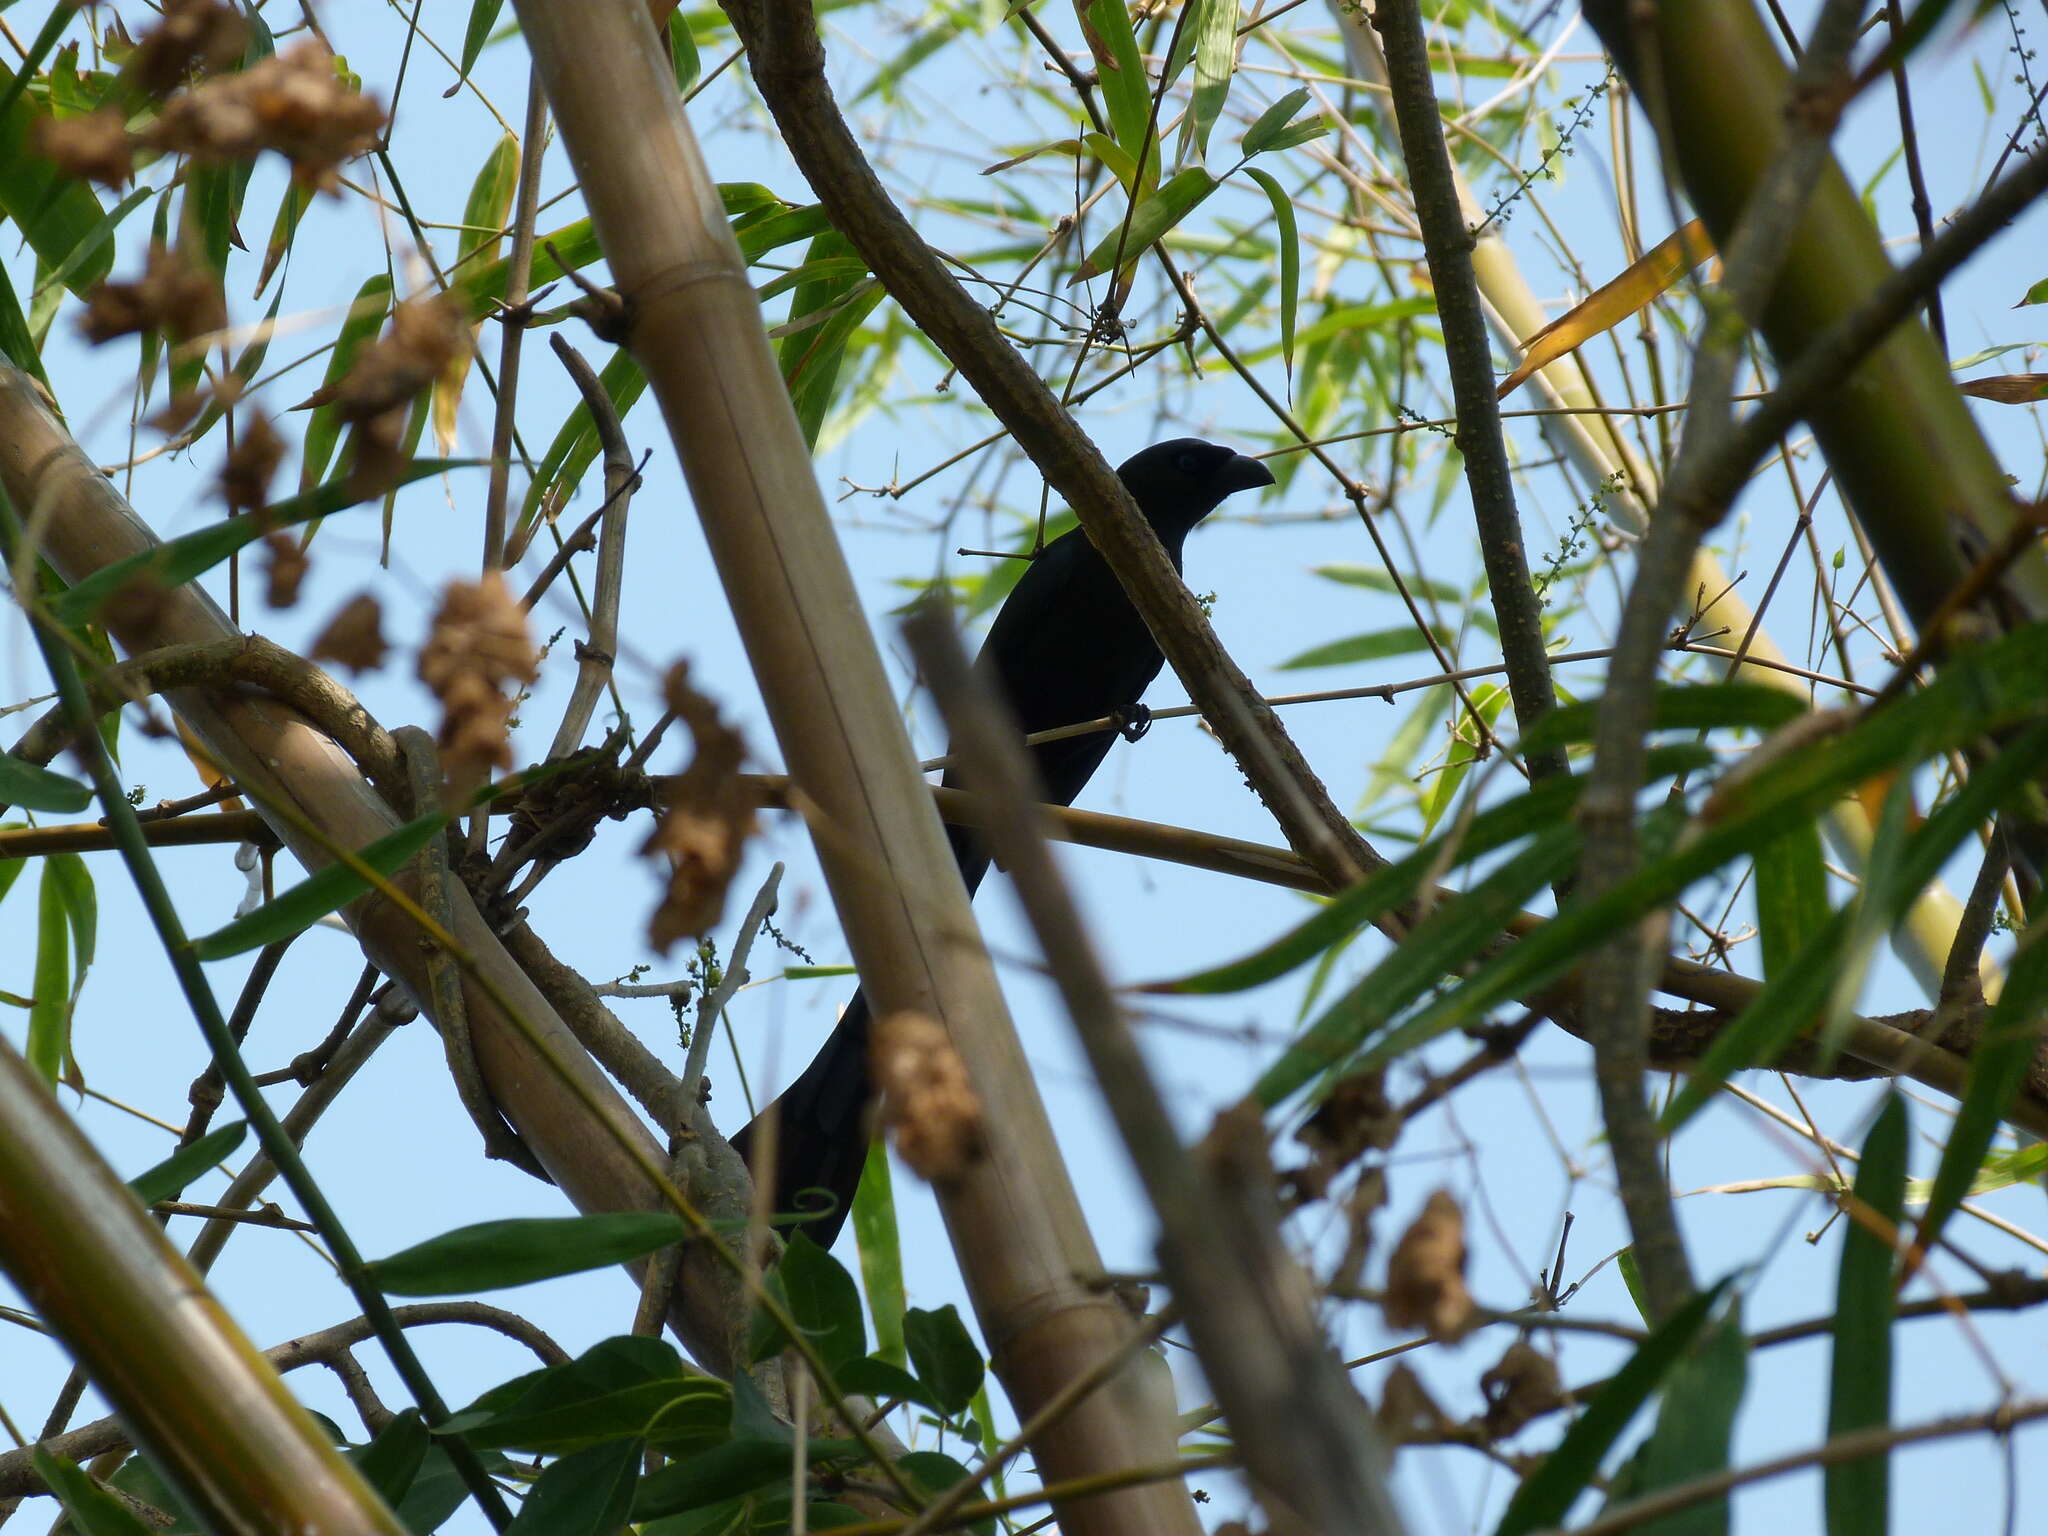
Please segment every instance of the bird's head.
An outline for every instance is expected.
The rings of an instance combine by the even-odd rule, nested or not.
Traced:
[[[1263,462],[1201,439],[1185,438],[1161,442],[1145,449],[1121,464],[1117,473],[1153,527],[1167,543],[1174,544],[1228,497],[1238,491],[1275,484],[1273,475]]]

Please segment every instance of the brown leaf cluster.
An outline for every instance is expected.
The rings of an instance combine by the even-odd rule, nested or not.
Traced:
[[[241,58],[248,42],[248,26],[239,9],[220,0],[163,0],[159,22],[137,42],[123,69],[126,77],[143,95],[162,98],[185,81],[195,70],[208,75],[227,68]]]
[[[486,779],[491,768],[510,768],[509,722],[516,703],[503,692],[506,683],[531,684],[537,677],[535,652],[528,637],[524,612],[498,572],[490,572],[475,582],[457,579],[448,584],[418,660],[417,674],[441,704],[443,716],[438,738],[449,803],[459,803]]]
[[[98,282],[89,294],[87,307],[80,320],[81,332],[96,345],[127,334],[157,329],[179,343],[220,329],[228,322],[219,276],[206,264],[183,251],[154,245],[149,253],[143,277],[134,283]]]
[[[242,71],[209,79],[167,100],[157,120],[139,133],[136,139],[158,149],[212,162],[244,160],[265,149],[276,150],[291,161],[295,180],[329,192],[339,190],[338,166],[375,147],[387,119],[379,101],[357,91],[337,73],[333,53],[321,42],[310,39]]]
[[[374,596],[365,591],[354,597],[337,612],[313,643],[310,654],[313,660],[332,662],[358,672],[373,670],[382,665],[389,646],[381,633],[381,608]]]
[[[1498,1440],[1514,1435],[1529,1422],[1564,1405],[1561,1377],[1554,1361],[1523,1338],[1511,1344],[1501,1359],[1482,1376],[1480,1386],[1488,1406],[1482,1423],[1488,1435]]]
[[[265,600],[272,609],[287,609],[295,605],[303,578],[309,569],[310,562],[298,538],[290,532],[276,531],[267,535],[264,541],[268,558],[266,566],[267,591]]]
[[[1376,1417],[1380,1430],[1390,1446],[1418,1443],[1438,1443],[1454,1426],[1454,1422],[1435,1402],[1412,1369],[1404,1361],[1392,1367],[1385,1381]]]
[[[1423,1210],[1399,1240],[1390,1258],[1384,1314],[1389,1327],[1422,1329],[1437,1342],[1456,1342],[1473,1326],[1473,1303],[1464,1281],[1466,1250],[1462,1213],[1452,1195],[1440,1189],[1431,1195]]]
[[[353,425],[350,478],[358,496],[376,495],[393,484],[404,465],[408,407],[471,343],[463,304],[448,294],[403,301],[394,308],[387,332],[359,352],[344,375],[302,401],[300,409],[332,404],[341,420]]]
[[[111,103],[87,113],[63,118],[38,116],[32,127],[32,144],[36,152],[53,163],[65,176],[90,180],[115,189],[123,188],[133,176],[134,148],[127,130],[127,113]]]
[[[982,1104],[969,1082],[966,1069],[943,1025],[926,1015],[902,1010],[878,1021],[871,1046],[872,1070],[887,1107],[887,1115],[898,1152],[921,1177],[936,1183],[960,1173],[983,1153]]]
[[[1398,1137],[1402,1123],[1386,1094],[1383,1070],[1354,1072],[1338,1080],[1324,1100],[1296,1134],[1296,1138],[1312,1155],[1309,1165],[1292,1171],[1290,1179],[1301,1198],[1320,1199],[1327,1195],[1331,1183],[1367,1150],[1387,1150]]]
[[[738,777],[746,749],[740,734],[721,720],[715,702],[691,686],[687,662],[677,662],[664,681],[665,704],[692,733],[695,751],[689,765],[674,782],[661,817],[641,852],[668,858],[671,873],[663,898],[650,920],[650,941],[665,953],[680,938],[700,935],[715,926],[722,915],[726,894],[754,825],[754,798]]]
[[[256,512],[267,504],[270,486],[283,457],[286,445],[264,412],[252,410],[241,417],[235,443],[224,464],[220,478],[223,496],[229,508],[237,512]]]

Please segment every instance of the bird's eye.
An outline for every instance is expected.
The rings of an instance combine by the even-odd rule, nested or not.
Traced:
[[[1199,473],[1199,465],[1195,455],[1188,452],[1182,452],[1175,457],[1175,467],[1182,473],[1193,475]]]

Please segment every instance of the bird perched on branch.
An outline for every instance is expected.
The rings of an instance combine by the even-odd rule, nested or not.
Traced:
[[[998,612],[976,664],[1002,693],[1026,735],[1105,717],[1119,717],[1132,740],[1144,731],[1141,697],[1164,663],[1161,652],[1110,568],[1078,527],[1055,539],[1033,560]],[[843,1224],[865,1163],[869,1141],[866,1110],[873,1092],[869,1066],[870,1013],[863,993],[857,991],[818,1055],[773,1105],[732,1139],[745,1156],[764,1116],[777,1115],[774,1208],[820,1211],[802,1225],[811,1239],[829,1248]],[[1275,483],[1265,464],[1221,446],[1188,437],[1153,445],[1127,460],[1117,472],[1179,571],[1186,534],[1231,494]],[[1079,795],[1113,744],[1114,734],[1100,731],[1036,745],[1030,749],[1049,802],[1067,806]],[[988,870],[991,855],[977,830],[949,825],[948,835],[970,896]]]

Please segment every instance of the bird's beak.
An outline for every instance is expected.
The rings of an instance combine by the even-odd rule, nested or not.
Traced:
[[[1232,492],[1276,484],[1274,475],[1263,461],[1238,453],[1225,465],[1221,473],[1221,483]]]

